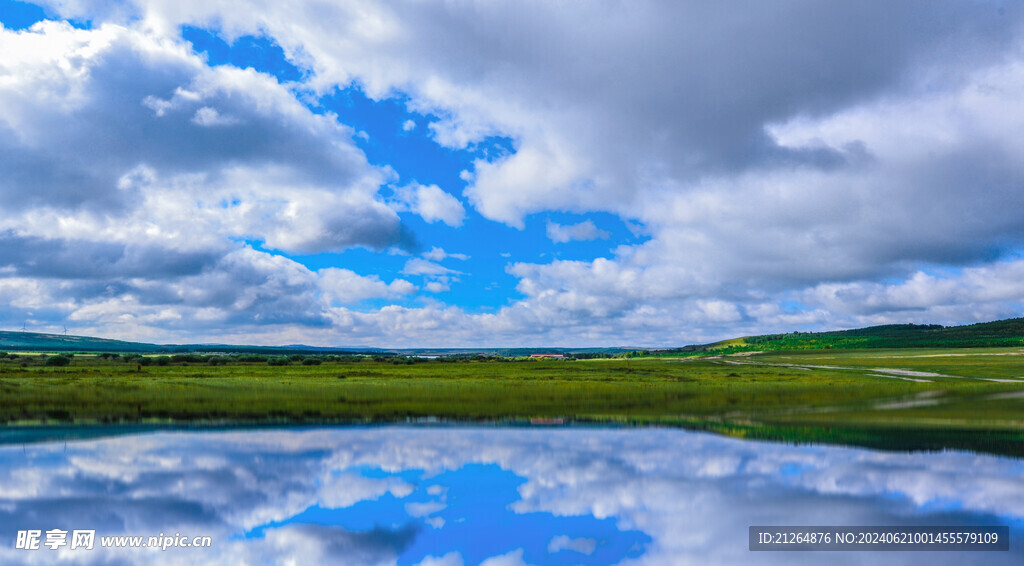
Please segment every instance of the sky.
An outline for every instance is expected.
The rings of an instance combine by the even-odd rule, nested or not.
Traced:
[[[1024,34],[1024,5],[1014,2],[871,2],[757,1],[733,3],[485,1],[51,0],[36,4],[0,1],[0,328],[148,341],[400,347],[545,346],[676,346],[752,334],[849,328],[892,323],[961,324],[1021,316],[1024,303]]]

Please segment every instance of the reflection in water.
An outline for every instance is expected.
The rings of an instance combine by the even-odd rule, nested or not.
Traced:
[[[72,564],[385,564],[416,565],[623,564],[860,563],[882,559],[889,564],[1020,563],[1024,557],[1024,461],[963,453],[887,453],[859,449],[750,442],[672,429],[584,429],[418,428],[390,427],[146,433],[74,442],[0,446],[0,532],[7,542],[0,546],[0,564],[50,564],[60,559]],[[1011,552],[974,554],[901,552],[885,553],[751,553],[746,549],[748,525],[1011,525]],[[15,534],[23,529],[96,529],[95,550],[15,550]],[[212,535],[212,549],[99,549],[100,536]]]

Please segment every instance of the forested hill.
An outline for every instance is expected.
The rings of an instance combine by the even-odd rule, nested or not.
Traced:
[[[799,332],[753,336],[702,345],[687,346],[682,348],[654,352],[658,354],[699,353],[726,353],[761,350],[892,348],[994,347],[1005,346],[1024,346],[1024,317],[1005,320],[960,326],[922,325],[909,324],[885,325],[849,330],[810,333]]]
[[[0,331],[0,348],[8,350],[43,351],[99,351],[122,352],[154,352],[162,349],[158,345],[90,337],[29,332]]]

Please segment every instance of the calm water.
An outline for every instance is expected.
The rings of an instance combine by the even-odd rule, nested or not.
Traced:
[[[1024,461],[963,453],[889,453],[849,448],[740,441],[702,433],[663,429],[390,427],[324,428],[140,433],[88,440],[0,445],[0,563],[7,564],[231,564],[363,564],[507,566],[525,564],[745,564],[752,563],[1021,564],[1024,560]],[[749,525],[1010,525],[1010,552],[771,553],[747,551]],[[95,529],[95,549],[16,550],[16,532],[27,529]],[[130,549],[100,548],[100,537],[117,535],[152,536],[160,535],[212,536],[211,548]]]

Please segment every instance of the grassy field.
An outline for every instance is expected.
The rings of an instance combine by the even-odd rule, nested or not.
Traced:
[[[827,441],[884,447],[904,440],[919,448],[966,448],[1024,456],[1024,348],[969,349],[807,350],[695,359],[648,358],[624,360],[425,361],[338,359],[317,365],[270,366],[266,363],[233,361],[225,365],[179,362],[161,366],[106,360],[93,355],[76,355],[67,367],[44,366],[47,356],[35,354],[0,360],[0,421],[9,425],[59,423],[259,423],[399,421],[419,417],[488,421],[565,418],[569,420],[676,425],[742,436],[797,441]]]

